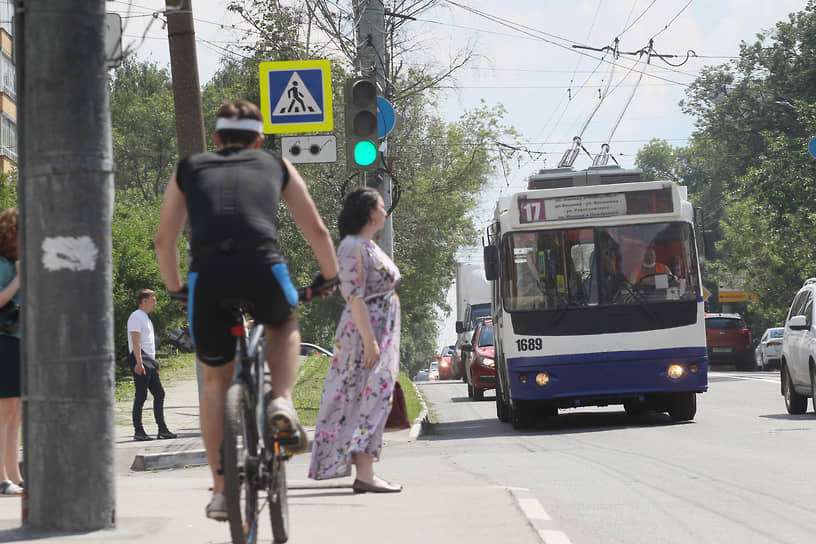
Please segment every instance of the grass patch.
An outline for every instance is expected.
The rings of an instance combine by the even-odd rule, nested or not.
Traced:
[[[323,355],[312,355],[300,367],[298,371],[298,378],[294,388],[293,398],[294,404],[301,422],[307,426],[315,426],[320,406],[325,379],[332,359]],[[409,420],[413,421],[423,409],[413,384],[408,376],[400,373],[398,380],[405,396]]]

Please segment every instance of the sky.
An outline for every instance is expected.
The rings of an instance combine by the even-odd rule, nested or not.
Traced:
[[[425,66],[432,71],[440,71],[457,52],[468,46],[475,52],[471,64],[455,73],[455,82],[440,97],[439,115],[451,122],[483,100],[490,108],[501,104],[507,111],[504,120],[522,135],[517,140],[500,142],[520,149],[490,182],[474,221],[481,230],[490,222],[490,211],[498,196],[524,189],[527,176],[541,169],[555,167],[575,136],[581,136],[585,148],[594,156],[607,141],[612,155],[623,168],[633,167],[637,151],[654,137],[683,147],[694,129],[694,119],[682,112],[679,104],[687,87],[705,66],[720,65],[738,56],[740,41],[753,42],[758,34],[806,7],[806,0],[508,0],[442,0],[438,6],[417,16],[405,29],[420,46],[406,63]],[[210,80],[229,45],[240,41],[249,25],[226,10],[227,0],[192,0],[201,83]],[[166,28],[162,28],[164,0],[114,0],[107,2],[108,10],[123,15],[123,47],[132,49],[140,59],[151,59],[163,66],[169,66]],[[674,67],[653,55],[646,67],[645,56],[622,54],[615,61],[610,53],[576,48],[572,45],[599,49],[612,46],[617,38],[620,52],[632,53],[645,49],[651,38],[654,51],[667,57]],[[442,316],[439,346],[452,343],[454,315]],[[573,165],[577,169],[587,168],[592,161],[582,152]],[[480,250],[460,252],[459,259],[479,258]],[[350,11],[350,0],[336,0],[338,11]],[[685,61],[688,50],[696,55]],[[399,243],[399,232],[394,233],[395,243]],[[452,305],[452,289],[447,302]]]

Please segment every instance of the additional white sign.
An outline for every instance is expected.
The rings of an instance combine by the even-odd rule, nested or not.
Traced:
[[[332,163],[337,161],[336,138],[334,135],[323,135],[319,136],[305,136],[281,137],[281,144],[282,156],[294,163]]]
[[[625,193],[616,194],[590,195],[545,199],[530,199],[520,201],[520,223],[527,223],[545,221],[567,220],[597,217],[607,217],[619,215],[625,215],[627,210]]]

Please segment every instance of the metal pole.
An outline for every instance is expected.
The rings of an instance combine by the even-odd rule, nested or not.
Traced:
[[[379,87],[384,91],[387,87],[386,64],[384,8],[383,0],[360,0],[359,8],[358,45],[358,56],[356,64],[359,70],[365,75],[375,74]],[[391,215],[389,215],[382,231],[379,235],[379,245],[388,256],[393,257],[393,227]],[[386,208],[390,208],[392,201],[392,185],[390,175],[386,172],[382,173],[383,182],[380,189]],[[365,184],[364,178],[360,184]]]
[[[113,205],[113,163],[105,49],[105,0],[26,0],[22,3],[25,43],[22,59],[24,79],[18,83],[24,96],[20,146],[23,151],[20,164],[21,218],[24,244],[21,248],[23,317],[22,338],[24,385],[26,491],[28,495],[28,525],[34,528],[68,531],[91,531],[115,526],[114,419],[114,369],[111,230]]]

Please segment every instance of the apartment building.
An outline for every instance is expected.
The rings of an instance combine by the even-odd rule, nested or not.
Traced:
[[[17,168],[17,122],[16,87],[16,72],[12,57],[13,47],[13,35],[12,18],[14,11],[12,0],[0,0],[0,172],[7,173]]]

